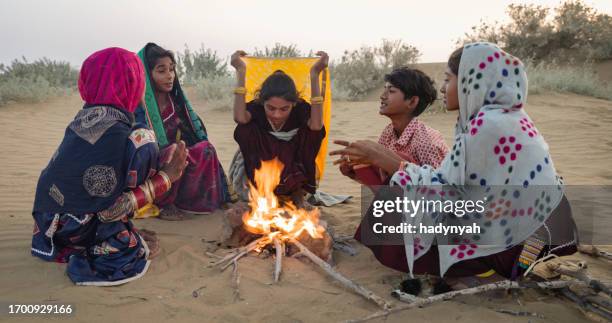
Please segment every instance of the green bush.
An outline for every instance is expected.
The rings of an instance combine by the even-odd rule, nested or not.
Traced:
[[[225,77],[229,75],[227,68],[227,62],[218,56],[216,51],[206,47],[202,44],[200,49],[192,52],[186,44],[182,53],[180,52],[177,53],[177,75],[187,84],[195,84],[202,79],[212,79],[220,77]]]
[[[220,77],[203,79],[203,78],[195,81],[195,87],[197,95],[200,99],[204,99],[208,105],[214,109],[231,109],[233,105],[233,95],[232,90],[235,85],[235,78],[228,76],[224,76]]]
[[[570,0],[559,5],[552,16],[550,8],[528,4],[512,4],[508,6],[507,12],[510,18],[509,22],[504,24],[481,21],[480,25],[472,27],[472,31],[458,41],[458,45],[468,42],[485,41],[496,43],[509,52],[525,60],[530,59],[537,61],[583,61],[600,60],[612,58],[612,17],[606,14],[599,13],[579,0]]]
[[[367,46],[362,46],[359,50],[345,51],[339,62],[335,62],[331,64],[331,75],[333,78],[332,83],[339,93],[344,93],[349,100],[360,100],[373,90],[382,86],[383,84],[384,75],[389,72],[394,68],[416,63],[421,54],[418,49],[413,46],[405,44],[400,40],[393,41],[384,39],[379,47]]]
[[[348,91],[343,88],[341,88],[337,85],[337,81],[333,78],[331,81],[331,86],[332,100],[335,101],[349,101],[351,100],[351,96],[350,96]]]
[[[567,92],[610,100],[612,100],[612,87],[601,82],[597,76],[592,66],[588,64],[581,65],[562,65],[553,63],[527,61],[526,64],[526,70],[529,80],[529,94],[537,94],[547,90],[561,92]]]
[[[275,45],[270,48],[266,46],[262,49],[255,48],[252,54],[253,56],[258,57],[302,57],[303,55],[302,51],[298,49],[295,44],[285,45],[279,43],[275,43]],[[307,56],[313,56],[312,52]]]
[[[61,61],[56,61],[45,58],[40,59],[33,62],[29,62],[24,57],[20,60],[13,60],[9,67],[0,63],[0,105],[3,105],[11,101],[31,103],[32,102],[40,102],[50,97],[65,95],[75,90],[78,78],[78,71],[71,67],[69,63]]]

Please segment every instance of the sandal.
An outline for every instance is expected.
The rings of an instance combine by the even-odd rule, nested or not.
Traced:
[[[161,210],[159,216],[160,219],[168,221],[181,221],[185,219],[185,218],[182,211],[180,211],[177,207],[173,205],[169,205]]]

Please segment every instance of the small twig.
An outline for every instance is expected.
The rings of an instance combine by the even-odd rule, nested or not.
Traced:
[[[585,299],[586,300],[596,305],[601,308],[605,309],[607,311],[612,313],[612,303],[606,299],[601,298],[603,297],[597,296],[586,296]]]
[[[234,302],[242,300],[240,296],[239,287],[240,279],[240,275],[238,272],[238,267],[237,260],[233,260],[232,262],[233,266],[232,274],[234,283],[234,290],[233,292]]]
[[[599,250],[598,248],[592,245],[579,245],[577,249],[581,253],[583,253],[591,256],[596,258],[600,257],[604,258],[608,260],[612,260],[612,253],[611,253],[604,251]]]
[[[604,319],[608,322],[612,322],[612,314],[609,313],[594,306],[590,303],[582,299],[575,293],[568,288],[561,289],[561,294],[570,300],[576,303],[587,317],[591,318],[596,319],[591,316],[588,316],[589,312],[597,315]]]
[[[535,283],[528,282],[526,283],[520,283],[513,281],[507,280],[484,285],[476,287],[453,291],[436,295],[407,304],[403,304],[390,309],[377,312],[370,315],[364,318],[347,321],[350,322],[365,322],[376,318],[385,317],[390,314],[406,310],[429,305],[441,301],[448,300],[460,295],[472,295],[488,291],[499,290],[505,290],[527,288],[554,289],[558,289],[567,287],[573,284],[579,284],[584,285],[583,282],[560,280],[547,282]]]
[[[403,302],[408,303],[412,303],[418,301],[422,301],[420,300],[424,299],[411,294],[403,292],[400,290],[393,290],[391,293],[392,296]]]
[[[284,252],[284,243],[282,243],[279,239],[275,237],[273,240],[275,248],[276,256],[275,264],[274,277],[274,281],[276,284],[279,280],[282,269],[282,259]]]
[[[386,310],[392,306],[385,300],[366,288],[350,280],[332,268],[328,263],[324,261],[295,239],[290,239],[291,243],[298,247],[303,255],[307,257],[314,263],[320,267],[330,276],[341,283],[342,285],[367,299],[375,303],[382,308]]]
[[[530,317],[536,317],[541,319],[545,319],[545,316],[541,314],[533,312],[519,311],[515,311],[503,309],[497,309],[499,310],[494,310],[499,313],[508,314],[513,316]]]
[[[229,254],[213,264],[215,266],[221,266],[222,271],[231,265],[234,260],[237,260],[246,255],[251,251],[255,249],[261,245],[259,244],[264,244],[270,241],[267,237],[262,237],[256,240],[255,240],[244,247],[236,249],[234,253]]]
[[[592,289],[596,292],[600,291],[612,297],[612,291],[609,287],[602,283],[598,280],[591,278],[586,272],[586,266],[584,265],[580,267],[574,268],[564,265],[557,263],[548,263],[547,265],[548,269],[559,273],[579,280],[585,283]]]

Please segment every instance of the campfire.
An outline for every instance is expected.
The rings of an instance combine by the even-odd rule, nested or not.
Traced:
[[[273,275],[274,283],[279,281],[282,269],[282,259],[286,256],[296,257],[301,256],[306,257],[319,266],[329,275],[346,287],[384,308],[389,308],[389,304],[377,295],[340,274],[330,266],[332,249],[334,242],[325,222],[320,219],[320,212],[318,208],[307,209],[298,207],[290,200],[279,201],[278,197],[273,193],[280,181],[280,176],[284,166],[277,158],[269,161],[263,161],[261,167],[254,172],[255,184],[249,183],[249,199],[248,208],[238,211],[234,210],[234,215],[227,215],[231,232],[229,240],[238,240],[241,246],[233,250],[225,256],[208,254],[218,259],[212,264],[224,270],[230,266],[234,265],[235,295],[237,292],[239,277],[237,273],[237,261],[251,252],[273,251],[276,261]]]
[[[243,214],[242,221],[246,230],[257,235],[262,235],[263,241],[273,242],[275,245],[280,244],[282,249],[287,244],[296,240],[317,242],[330,239],[325,227],[319,221],[320,213],[318,208],[307,210],[303,208],[297,208],[292,201],[286,201],[281,205],[274,191],[280,180],[280,176],[284,166],[278,159],[262,162],[261,167],[255,171],[255,179],[257,186],[249,183],[249,202],[250,210]]]

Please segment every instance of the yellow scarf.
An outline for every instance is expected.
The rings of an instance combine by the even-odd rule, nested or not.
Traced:
[[[297,89],[303,99],[310,102],[311,91],[310,86],[310,69],[314,63],[319,59],[315,57],[311,58],[268,58],[246,57],[243,59],[247,66],[246,81],[245,86],[247,90],[245,100],[248,102],[254,99],[255,93],[267,77],[277,70],[281,70],[291,77],[295,83]],[[331,116],[331,100],[330,75],[327,68],[320,76],[320,84],[321,94],[324,98],[323,107],[323,121],[326,131],[326,136],[323,140],[322,144],[316,159],[316,178],[319,182],[324,172],[328,140],[329,128]]]

